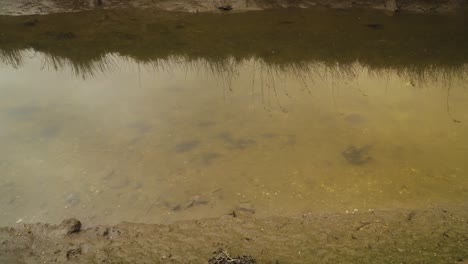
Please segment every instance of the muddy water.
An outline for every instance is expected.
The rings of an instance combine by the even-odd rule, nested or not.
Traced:
[[[280,70],[254,59],[235,62],[216,68],[201,60],[186,63],[180,58],[172,58],[157,64],[147,64],[114,55],[106,56],[107,70],[85,78],[78,76],[67,67],[53,69],[44,54],[29,51],[21,68],[2,65],[0,72],[0,137],[2,144],[0,151],[0,195],[1,225],[18,222],[56,222],[66,217],[75,216],[88,222],[111,223],[123,221],[146,222],[161,222],[224,215],[236,209],[262,216],[401,208],[425,208],[437,205],[463,205],[468,199],[467,163],[468,147],[468,92],[466,85],[467,69],[451,75],[434,73],[429,77],[420,79],[392,71],[375,71],[357,64],[341,68],[313,63],[302,69]]]
[[[0,226],[21,222],[58,222],[67,217],[77,217],[88,223],[115,223],[123,221],[158,223],[218,216],[240,211],[258,216],[295,216],[306,213],[349,212],[399,208],[422,209],[434,206],[465,206],[468,200],[468,72],[465,28],[456,20],[406,16],[395,18],[358,13],[359,24],[352,13],[341,18],[323,13],[279,12],[225,16],[175,16],[140,12],[141,22],[131,13],[90,13],[8,19],[3,16],[0,55]],[[215,26],[221,19],[225,22],[224,31]],[[436,32],[432,38],[426,23]],[[243,34],[230,34],[240,27]],[[316,23],[319,18],[329,24]],[[73,19],[74,15],[88,19]]]

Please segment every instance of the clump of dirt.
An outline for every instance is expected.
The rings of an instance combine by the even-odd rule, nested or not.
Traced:
[[[82,225],[80,221],[74,218],[70,218],[72,219],[67,219],[63,221],[59,227],[60,228],[62,228],[67,235],[71,235],[69,234],[80,232],[81,228],[81,224]]]

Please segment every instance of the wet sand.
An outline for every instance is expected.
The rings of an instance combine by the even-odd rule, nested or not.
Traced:
[[[241,212],[218,218],[178,222],[168,225],[154,225],[127,223],[111,226],[88,226],[84,222],[81,231],[75,222],[69,221],[57,226],[45,224],[29,224],[0,229],[0,262],[7,263],[207,263],[209,258],[213,257],[213,252],[219,249],[227,250],[232,256],[242,255],[249,256],[259,263],[451,263],[468,263],[467,208],[446,209],[442,208],[433,209],[416,211],[406,210],[379,211],[321,215],[308,214],[294,218],[273,217],[262,219],[255,219],[249,213]]]

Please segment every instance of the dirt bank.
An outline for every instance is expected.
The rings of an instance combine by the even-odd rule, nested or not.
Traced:
[[[214,251],[220,248],[227,250],[232,255],[248,255],[259,263],[464,263],[468,260],[468,212],[467,208],[447,209],[438,209],[419,211],[402,210],[323,215],[306,215],[296,218],[275,217],[257,220],[247,213],[226,216],[222,218],[180,222],[169,225],[155,225],[124,223],[114,226],[81,226],[75,221],[67,221],[57,226],[45,224],[27,224],[12,228],[0,228],[0,263],[199,263],[207,263]]]
[[[389,12],[409,11],[416,12],[442,12],[453,11],[467,6],[467,0],[193,0],[189,1],[183,0],[135,0],[131,1],[119,0],[40,0],[36,1],[26,0],[3,0],[0,9],[0,15],[21,15],[42,14],[72,12],[95,9],[115,9],[131,7],[135,7],[146,8],[150,7],[170,11],[197,12],[209,12],[230,10],[232,12],[298,7],[305,8],[320,6],[339,9],[360,8],[367,8],[383,10]]]

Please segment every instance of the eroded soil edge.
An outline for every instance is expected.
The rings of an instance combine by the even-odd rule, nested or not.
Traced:
[[[0,263],[7,263],[207,263],[209,258],[213,257],[213,252],[219,249],[227,250],[233,255],[244,255],[254,258],[257,263],[462,263],[468,259],[468,212],[467,208],[449,209],[437,209],[418,211],[404,210],[378,211],[349,214],[306,215],[296,218],[273,217],[264,219],[255,219],[252,215],[239,213],[214,219],[207,219],[179,222],[168,225],[157,225],[126,223],[113,226],[78,226],[76,221],[66,221],[60,225],[38,224],[27,224],[0,229]]]

